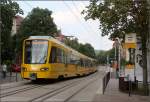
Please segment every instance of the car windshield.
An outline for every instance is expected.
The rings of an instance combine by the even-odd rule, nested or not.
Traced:
[[[25,57],[24,61],[25,59],[25,64],[42,64],[46,63],[47,56],[48,50],[48,41],[46,40],[27,40],[25,43]]]

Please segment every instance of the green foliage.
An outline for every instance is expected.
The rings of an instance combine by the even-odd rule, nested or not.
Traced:
[[[72,40],[67,38],[65,41],[65,44],[76,50],[81,53],[86,55],[87,56],[94,58],[96,57],[96,55],[93,47],[91,46],[93,45],[87,44],[89,43],[83,44],[79,43],[77,38],[73,39]]]
[[[145,94],[148,95],[147,73],[147,50],[146,43],[148,39],[149,27],[149,9],[150,5],[148,3],[149,0],[108,0],[98,1],[100,0],[91,0],[89,6],[87,6],[87,10],[85,10],[81,13],[86,13],[86,19],[98,19],[100,23],[100,28],[102,31],[102,35],[110,35],[110,38],[113,38],[118,37],[123,38],[125,34],[130,33],[135,33],[141,37],[142,39],[142,49],[143,67],[143,84],[145,87]]]
[[[106,64],[107,62],[107,51],[105,51],[101,50],[101,52],[100,50],[97,56],[98,65],[99,64]]]
[[[115,49],[113,48],[107,51],[102,51],[104,50],[99,51],[98,56],[97,54],[97,59],[99,64],[107,64],[107,56],[109,56],[110,60],[113,60],[115,57]]]
[[[85,10],[82,12],[87,14],[85,18],[88,19],[98,19],[100,23],[100,28],[102,31],[102,35],[110,35],[111,38],[119,37],[123,37],[124,35],[124,34],[132,32],[133,33],[141,34],[141,30],[143,30],[145,26],[146,28],[144,29],[148,29],[148,12],[147,8],[148,6],[146,0],[134,0],[136,1],[130,0],[122,0],[124,1],[118,0],[107,0],[101,1],[95,0],[91,0],[89,7],[88,5],[87,8],[89,10],[85,11]]]
[[[17,48],[18,51],[21,51],[21,48],[23,40],[29,37],[30,36],[37,35],[42,36],[46,35],[45,36],[47,35],[48,37],[49,35],[55,37],[53,36],[57,36],[58,33],[56,32],[58,32],[56,24],[54,22],[52,16],[51,18],[52,12],[52,11],[47,10],[49,9],[42,9],[38,7],[36,8],[34,8],[27,16],[23,21],[19,30],[17,36],[14,36],[14,43],[16,43],[18,45]]]
[[[113,48],[107,51],[107,55],[109,55],[109,58],[115,58],[115,49]]]
[[[57,27],[55,23],[53,22],[53,18],[51,17],[52,13],[52,11],[50,11],[47,9],[42,9],[38,7],[36,8],[34,8],[27,16],[22,23],[21,28],[20,26],[19,34],[21,34],[25,36],[38,35],[47,35],[56,36],[55,33],[57,33]]]
[[[16,14],[21,13],[19,14],[23,14],[23,12],[19,7],[19,5],[15,2],[10,1],[12,0],[2,0],[0,1],[1,15],[1,50],[2,48],[1,53],[2,57],[1,55],[2,63],[5,60],[11,60],[13,57],[13,51],[11,47],[12,45],[11,40],[12,42],[11,35],[11,31],[13,23],[13,18]]]
[[[80,43],[78,51],[90,57],[95,58],[96,56],[94,49],[95,48],[91,47],[93,46],[88,43],[84,44],[85,45],[81,44]]]
[[[78,51],[79,47],[79,43],[77,38],[70,40],[72,39],[66,38],[65,40],[65,44]]]

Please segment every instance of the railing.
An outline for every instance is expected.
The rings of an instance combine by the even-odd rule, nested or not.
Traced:
[[[104,95],[105,90],[110,79],[110,72],[108,72],[103,78],[102,80],[103,84],[102,87],[103,93]]]

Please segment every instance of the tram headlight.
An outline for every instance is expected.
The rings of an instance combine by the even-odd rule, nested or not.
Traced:
[[[42,68],[39,70],[44,71],[48,71],[50,69],[48,68]]]
[[[23,67],[22,68],[21,67],[22,71],[27,71],[27,68]]]

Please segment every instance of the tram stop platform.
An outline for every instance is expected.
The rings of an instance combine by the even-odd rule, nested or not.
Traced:
[[[111,78],[109,81],[104,93],[105,94],[96,94],[96,96],[94,98],[93,102],[150,102],[150,96],[146,96],[136,95],[131,93],[130,97],[128,93],[126,93],[119,91],[119,79]]]

